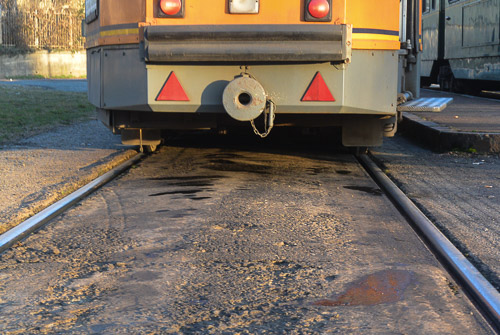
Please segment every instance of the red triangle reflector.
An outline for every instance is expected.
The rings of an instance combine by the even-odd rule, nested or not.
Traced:
[[[320,72],[317,72],[311,83],[308,88],[301,101],[336,101],[327,85],[324,80]]]
[[[190,101],[189,99],[173,71],[172,71],[169,76],[160,92],[157,97],[155,101]]]

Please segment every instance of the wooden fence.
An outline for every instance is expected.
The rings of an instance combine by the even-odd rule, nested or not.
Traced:
[[[73,9],[64,9],[58,12],[52,11],[44,11],[34,10],[30,12],[13,10],[13,11],[0,10],[0,45],[11,47],[42,49],[77,50],[83,49],[84,44],[84,40],[81,35],[81,21],[83,17],[82,13]]]

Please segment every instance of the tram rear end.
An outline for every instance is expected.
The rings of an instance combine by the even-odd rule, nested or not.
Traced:
[[[99,118],[114,131],[121,132],[124,144],[155,145],[159,143],[162,129],[196,129],[205,128],[222,129],[248,122],[252,124],[256,133],[266,136],[273,126],[293,126],[312,127],[341,126],[344,146],[376,146],[381,144],[383,136],[392,136],[396,130],[398,97],[418,96],[418,69],[420,0],[382,0],[375,2],[360,0],[220,0],[216,1],[190,0],[86,0],[86,34],[87,40],[89,100],[97,107]],[[253,122],[257,118],[265,118],[263,128],[257,129]]]

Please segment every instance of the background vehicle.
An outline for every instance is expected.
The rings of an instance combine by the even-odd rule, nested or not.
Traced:
[[[86,30],[87,39],[89,99],[97,108],[100,119],[114,131],[121,132],[123,143],[155,147],[160,141],[162,129],[224,129],[240,125],[242,121],[250,121],[256,133],[265,137],[274,126],[291,126],[312,127],[341,126],[344,146],[375,146],[381,144],[383,136],[393,136],[396,130],[398,117],[397,104],[419,94],[420,0],[383,0],[377,1],[355,0],[213,0],[86,0]]]
[[[423,43],[422,66],[422,84],[427,85],[434,83],[439,83],[442,89],[462,92],[477,93],[481,90],[487,90],[500,91],[500,0],[423,0]]]

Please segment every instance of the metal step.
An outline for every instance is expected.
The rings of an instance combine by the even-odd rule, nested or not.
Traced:
[[[448,104],[450,104],[453,100],[453,98],[418,98],[420,99],[413,100],[405,103],[397,107],[398,111],[403,112],[440,112],[446,108]]]

